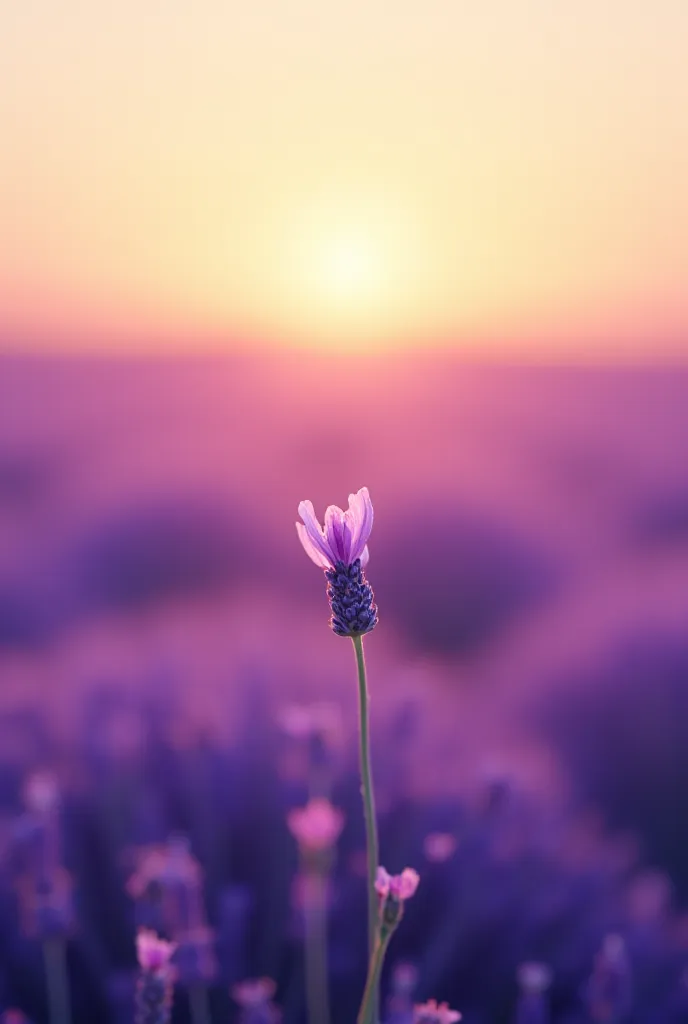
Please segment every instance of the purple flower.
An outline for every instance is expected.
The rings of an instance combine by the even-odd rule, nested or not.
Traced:
[[[375,887],[379,897],[379,924],[381,937],[385,938],[396,928],[403,915],[405,901],[411,898],[415,893],[420,880],[418,873],[410,868],[406,868],[400,875],[390,875],[385,868],[380,866],[377,871]]]
[[[357,493],[349,495],[349,509],[345,512],[336,506],[329,506],[325,515],[325,527],[321,528],[310,501],[301,501],[298,510],[304,524],[296,523],[298,535],[308,556],[324,570],[328,582],[327,593],[332,613],[329,625],[337,635],[354,638],[371,631],[377,623],[378,617],[373,592],[363,572],[369,557],[367,543],[373,526],[373,510],[367,488],[361,488]]]
[[[380,866],[377,872],[375,887],[378,894],[383,900],[389,897],[401,902],[413,896],[419,884],[419,874],[413,869],[407,868],[399,875],[390,875],[385,868]]]
[[[325,798],[313,798],[305,807],[292,810],[287,817],[288,827],[305,853],[317,853],[329,850],[333,848],[344,826],[344,815]]]
[[[137,957],[141,970],[155,973],[167,970],[172,956],[176,949],[176,945],[158,937],[156,933],[142,927],[138,932],[136,939]]]
[[[276,983],[270,978],[263,977],[256,979],[248,979],[234,985],[231,992],[234,999],[242,1008],[249,1008],[264,1005],[270,1002],[276,992]]]
[[[276,990],[275,982],[271,978],[247,979],[235,985],[231,991],[231,995],[241,1008],[239,1019],[239,1024],[278,1024],[281,1019],[281,1013],[272,1000]]]
[[[355,494],[349,494],[349,507],[346,512],[337,506],[329,506],[326,511],[324,529],[319,525],[311,500],[302,501],[299,505],[298,512],[304,522],[296,524],[298,535],[306,552],[316,565],[324,569],[334,569],[340,562],[349,567],[359,558],[363,569],[367,564],[369,556],[367,545],[373,525],[373,509],[368,490],[365,486]]]
[[[547,1024],[550,1020],[549,1008],[546,994],[552,980],[552,970],[546,965],[540,962],[530,961],[520,965],[517,972],[517,977],[520,989],[520,993],[516,1009],[514,1024]]]
[[[419,1004],[414,1007],[414,1024],[454,1024],[461,1020],[461,1014],[457,1011],[451,1010],[446,1002],[438,1004],[435,1000],[430,1000],[424,1004]]]
[[[586,994],[589,1014],[592,1021],[610,1023],[625,1019],[632,1004],[632,989],[631,974],[624,939],[619,934],[608,934],[605,939],[602,948],[596,957],[592,975],[589,980]]]
[[[158,937],[156,933],[142,928],[137,935],[136,942],[138,963],[141,968],[137,984],[135,999],[135,1024],[169,1024],[172,1004],[175,970],[169,961],[177,948],[174,944]]]

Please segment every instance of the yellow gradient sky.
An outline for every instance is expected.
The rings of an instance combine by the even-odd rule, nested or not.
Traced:
[[[688,2],[681,0],[250,0],[0,0],[0,345],[70,347],[217,345],[234,338],[329,347],[437,343],[543,352],[659,354],[688,348]]]

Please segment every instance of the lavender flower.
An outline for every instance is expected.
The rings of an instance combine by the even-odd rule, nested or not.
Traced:
[[[275,982],[269,978],[260,978],[258,979],[248,979],[235,985],[231,990],[231,994],[236,1003],[241,1007],[240,1020],[241,1024],[277,1024],[282,1016],[272,1000],[276,990]]]
[[[515,1020],[515,1024],[548,1024],[550,1019],[547,999],[545,994],[551,983],[552,973],[547,965],[537,962],[525,962],[518,968],[517,977],[521,991],[517,1005]]]
[[[385,1024],[412,1024],[413,1016],[413,994],[418,982],[418,969],[411,963],[402,961],[393,967],[390,985],[391,990],[386,1005]]]
[[[303,856],[328,852],[333,848],[344,826],[344,815],[327,800],[322,798],[314,798],[303,808],[295,809],[290,812],[287,819],[289,828],[296,839]]]
[[[593,972],[588,983],[586,995],[591,1020],[600,1024],[618,1024],[626,1019],[632,1005],[631,978],[625,943],[621,935],[611,934],[606,936],[602,948],[596,957]]]
[[[137,986],[135,1000],[136,1007],[135,1024],[169,1024],[172,1003],[175,972],[170,961],[177,946],[158,937],[156,933],[145,929],[140,929],[136,938],[137,956],[141,970]]]
[[[205,926],[202,892],[203,877],[200,865],[191,852],[188,840],[182,836],[173,836],[164,845],[145,847],[140,853],[137,868],[127,883],[128,893],[135,899],[152,898],[160,903],[162,928],[176,939]]]
[[[402,902],[414,895],[419,883],[419,874],[413,869],[407,868],[399,875],[390,875],[382,865],[378,870],[376,884],[378,895],[384,900],[391,898]]]
[[[311,501],[302,501],[297,509],[304,523],[296,523],[298,535],[306,552],[316,565],[324,569],[328,581],[327,594],[332,612],[330,626],[337,635],[348,637],[360,636],[374,629],[378,619],[373,592],[363,572],[369,557],[367,543],[373,526],[373,509],[367,488],[362,488],[355,494],[349,495],[349,508],[345,512],[337,506],[329,506],[326,511],[324,528],[320,526]]]
[[[424,1004],[419,1004],[414,1007],[414,1024],[454,1024],[461,1020],[461,1014],[457,1011],[450,1009],[446,1002],[438,1004],[433,998]]]
[[[68,934],[72,925],[71,878],[61,864],[60,793],[56,779],[51,772],[33,772],[24,784],[24,794],[27,810],[18,823],[17,832],[17,850],[24,869],[18,881],[25,931],[44,938]]]
[[[457,849],[457,841],[454,836],[448,833],[440,832],[434,832],[427,835],[424,841],[423,847],[423,851],[427,860],[436,863],[442,863],[450,859]]]
[[[375,888],[379,896],[380,930],[383,939],[395,929],[402,917],[405,901],[412,897],[415,893],[420,880],[418,873],[410,868],[406,868],[400,875],[390,875],[384,867],[378,867]]]

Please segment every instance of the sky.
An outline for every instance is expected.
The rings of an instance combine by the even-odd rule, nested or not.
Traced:
[[[19,348],[162,349],[248,345],[361,351],[432,345],[533,355],[656,356],[688,353],[688,4],[683,0],[483,0],[243,0],[0,0],[0,346]]]

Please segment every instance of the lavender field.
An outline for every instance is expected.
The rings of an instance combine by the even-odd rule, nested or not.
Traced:
[[[322,896],[328,909],[331,1024],[354,1024],[366,975],[365,837],[358,776],[356,678],[351,643],[330,631],[323,575],[305,558],[294,527],[300,500],[311,498],[318,514],[367,485],[376,510],[367,570],[381,620],[366,640],[381,861],[392,872],[413,866],[421,881],[391,942],[382,980],[383,1024],[413,1024],[413,1005],[435,997],[461,1012],[464,1024],[677,1024],[688,1021],[688,821],[683,781],[688,775],[688,370],[477,365],[446,357],[332,358],[150,358],[0,357],[0,1005],[6,1023],[49,1021],[44,953],[65,944],[72,1024],[129,1024],[136,995],[136,928],[147,926],[177,942],[174,1024],[305,1022],[304,931],[313,894],[287,817],[314,796],[328,799],[345,816]],[[257,995],[236,985],[265,977]]]

